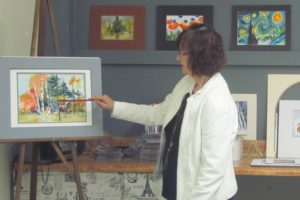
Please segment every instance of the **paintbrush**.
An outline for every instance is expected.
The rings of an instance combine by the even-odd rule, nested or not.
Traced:
[[[90,99],[62,99],[60,100],[56,100],[59,102],[70,102],[83,101],[93,101]]]

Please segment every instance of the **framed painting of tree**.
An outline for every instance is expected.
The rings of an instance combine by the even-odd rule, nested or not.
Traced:
[[[270,6],[266,5],[262,5],[258,6],[232,6],[232,26],[231,49],[234,50],[269,50],[273,51],[290,50],[290,14],[290,5],[274,5]]]
[[[11,121],[12,127],[38,127],[61,126],[79,126],[90,125],[92,124],[91,107],[91,102],[84,101],[92,95],[90,89],[91,87],[91,75],[89,70],[63,70],[41,69],[37,70],[33,69],[14,69],[10,71],[11,99]]]
[[[103,135],[103,118],[102,109],[100,109],[88,99],[92,96],[100,95],[102,90],[101,71],[101,62],[99,58],[57,57],[23,57],[0,57],[0,72],[1,76],[0,83],[2,97],[0,107],[0,126],[2,130],[0,133],[0,142],[52,141],[63,141],[68,140],[72,141],[94,139]]]
[[[145,7],[136,5],[124,6],[119,6],[95,5],[90,7],[90,28],[89,47],[92,49],[117,49],[119,50],[136,49],[136,50],[145,48]]]

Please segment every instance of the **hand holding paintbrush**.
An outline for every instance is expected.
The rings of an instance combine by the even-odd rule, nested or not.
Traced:
[[[107,95],[102,95],[100,96],[95,96],[87,99],[87,100],[92,101],[98,105],[100,107],[107,110],[113,110],[114,106],[114,100],[110,97]]]

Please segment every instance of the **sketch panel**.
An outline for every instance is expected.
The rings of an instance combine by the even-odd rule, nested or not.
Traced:
[[[246,139],[251,140],[256,140],[256,133],[257,103],[257,98],[256,94],[232,94],[232,95],[237,107],[238,117],[238,135],[243,135],[245,140]]]

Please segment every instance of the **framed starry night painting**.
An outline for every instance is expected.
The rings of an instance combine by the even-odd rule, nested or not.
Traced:
[[[255,50],[278,51],[285,51],[290,50],[290,40],[291,42],[290,33],[290,5],[274,5],[270,6],[266,5],[262,5],[258,6],[232,6],[232,26],[231,49],[234,50]]]

